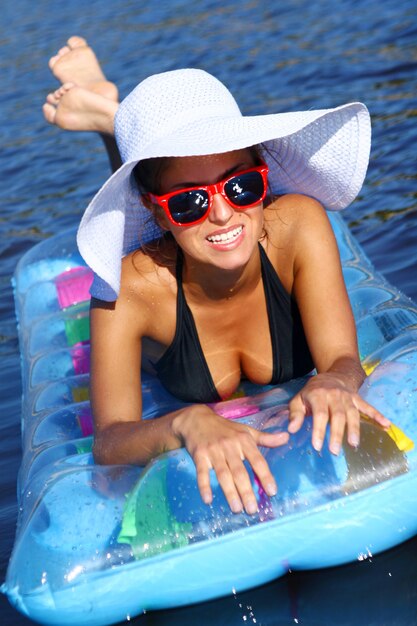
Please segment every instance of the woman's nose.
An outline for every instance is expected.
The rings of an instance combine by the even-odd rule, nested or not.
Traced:
[[[221,193],[213,193],[212,205],[209,214],[209,220],[214,223],[221,224],[227,223],[233,215],[234,211],[233,207],[228,203]]]

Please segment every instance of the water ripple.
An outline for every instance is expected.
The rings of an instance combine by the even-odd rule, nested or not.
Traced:
[[[57,85],[46,65],[47,58],[72,34],[81,33],[94,45],[109,77],[119,83],[122,96],[149,73],[191,65],[213,72],[230,87],[246,114],[329,107],[353,100],[366,101],[373,119],[373,143],[369,173],[360,197],[346,212],[347,219],[379,270],[412,297],[417,298],[417,187],[416,183],[417,105],[417,8],[415,0],[333,0],[272,2],[268,0],[204,0],[195,3],[188,0],[117,0],[113,1],[3,0],[1,17],[7,26],[0,35],[0,66],[3,78],[0,100],[4,118],[0,167],[2,173],[0,231],[0,397],[2,417],[0,443],[1,519],[0,556],[3,577],[13,537],[15,520],[15,481],[20,452],[20,403],[19,358],[10,279],[18,259],[34,243],[77,223],[88,201],[108,175],[107,159],[98,138],[77,133],[63,133],[44,123],[40,110],[45,95]],[[272,607],[265,617],[264,625],[291,600],[308,597],[309,588],[314,589],[314,600],[305,606],[326,606],[325,590],[329,587],[341,606],[347,608],[346,592],[352,579],[360,579],[365,592],[377,581],[379,605],[373,604],[372,623],[383,624],[391,611],[391,598],[396,597],[396,623],[408,626],[410,599],[416,604],[417,565],[410,555],[417,545],[414,541],[408,551],[401,548],[379,558],[355,568],[341,568],[337,576],[324,572],[292,577],[264,592],[248,594],[261,607]],[[228,624],[241,623],[241,614],[222,601],[211,605],[215,623],[228,614]],[[201,623],[209,611],[197,608],[176,612],[175,623]],[[1,601],[2,623],[21,625],[29,623]],[[360,607],[351,609],[352,623],[364,624]],[[339,623],[333,620],[326,621],[323,607],[315,623]],[[159,623],[170,623],[170,613],[153,618]],[[276,597],[283,599],[279,606],[273,603]],[[398,572],[388,579],[387,571]],[[146,616],[137,623],[147,624]]]

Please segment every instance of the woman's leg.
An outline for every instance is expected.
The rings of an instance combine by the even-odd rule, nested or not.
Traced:
[[[49,65],[55,77],[63,82],[60,88],[49,94],[43,107],[44,116],[47,121],[65,130],[82,131],[90,131],[99,133],[105,145],[113,172],[121,166],[121,158],[114,137],[114,116],[118,107],[118,91],[116,86],[105,78],[93,50],[86,44],[85,40],[79,37],[71,37],[66,45],[54,56],[49,60]]]

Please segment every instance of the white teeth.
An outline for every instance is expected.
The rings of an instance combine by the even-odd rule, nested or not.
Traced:
[[[241,233],[244,227],[240,226],[236,228],[226,233],[225,233],[209,236],[206,238],[211,242],[217,243],[224,242],[229,242],[233,240],[238,237]]]

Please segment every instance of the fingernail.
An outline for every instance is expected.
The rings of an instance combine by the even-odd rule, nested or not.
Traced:
[[[258,508],[256,500],[252,500],[248,502],[247,502],[245,507],[246,511],[249,515],[253,515],[257,512]]]
[[[329,447],[331,453],[337,456],[339,455],[341,447],[340,443],[332,443]]]
[[[323,442],[323,440],[319,438],[315,437],[312,442],[313,447],[316,451],[320,452],[322,448]]]
[[[350,435],[348,439],[349,444],[353,447],[356,448],[359,446],[359,439],[358,435]]]
[[[211,494],[207,492],[206,492],[202,494],[202,498],[204,503],[208,505],[211,504],[212,501]]]
[[[238,513],[242,512],[242,506],[241,502],[237,499],[233,499],[230,503],[230,507],[233,513]]]
[[[268,496],[275,496],[277,493],[277,487],[276,483],[272,482],[271,482],[267,484],[265,489]]]

